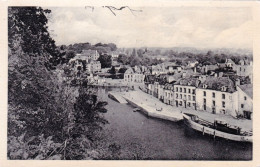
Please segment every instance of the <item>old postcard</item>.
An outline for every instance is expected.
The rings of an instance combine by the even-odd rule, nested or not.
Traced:
[[[153,1],[149,3],[145,1],[99,1],[95,1],[80,1],[1,1],[1,73],[0,77],[1,91],[1,143],[0,166],[67,166],[84,165],[101,166],[105,165],[118,166],[146,165],[151,166],[203,166],[260,166],[258,149],[259,145],[258,104],[258,71],[260,4],[256,1]]]

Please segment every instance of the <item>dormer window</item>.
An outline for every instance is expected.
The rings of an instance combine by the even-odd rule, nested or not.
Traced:
[[[206,89],[207,87],[207,85],[205,84],[203,84],[203,88]]]
[[[191,85],[191,81],[189,81],[188,83],[189,87]]]
[[[222,89],[220,90],[225,92],[227,89],[227,87],[226,86],[222,86],[221,88]]]

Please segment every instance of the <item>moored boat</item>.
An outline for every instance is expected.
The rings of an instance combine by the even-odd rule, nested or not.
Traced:
[[[224,121],[222,120],[215,120],[214,123],[204,120],[193,114],[183,113],[184,122],[186,126],[200,132],[202,132],[203,135],[206,134],[214,136],[215,137],[213,138],[218,137],[230,140],[242,142],[252,142],[252,138],[253,138],[251,130],[250,132],[242,131],[240,127],[230,125]]]
[[[134,112],[140,111],[140,109],[138,108],[134,108],[133,111]]]

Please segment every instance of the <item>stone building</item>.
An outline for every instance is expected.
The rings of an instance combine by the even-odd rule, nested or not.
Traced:
[[[248,119],[252,119],[253,107],[253,85],[251,84],[247,84],[245,85],[239,85],[237,86],[238,96],[238,113],[239,115],[243,115],[243,117]]]
[[[235,86],[235,83],[227,77],[209,77],[203,82],[201,82],[197,84],[196,95],[196,100],[197,108],[200,110],[204,110],[210,112],[214,114],[225,114],[229,115],[236,116],[236,111],[238,111],[237,106],[238,105],[237,98],[237,94]]]
[[[179,79],[175,84],[174,82],[174,99],[175,103],[173,104],[177,107],[180,107],[196,109],[196,84],[197,78],[192,78],[193,77],[189,78],[183,78]]]
[[[137,66],[136,66],[133,68],[131,67],[126,70],[124,74],[124,82],[129,83],[144,83],[144,77],[145,77],[143,73],[139,67]]]

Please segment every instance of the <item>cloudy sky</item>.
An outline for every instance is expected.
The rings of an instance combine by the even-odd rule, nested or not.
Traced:
[[[50,8],[52,11],[51,19],[49,23],[49,28],[53,37],[58,45],[65,44],[72,44],[82,42],[89,42],[94,45],[99,42],[106,43],[114,43],[119,47],[186,47],[209,48],[252,48],[252,30],[253,23],[250,8],[223,8],[209,7],[205,8],[195,7],[169,7],[157,8],[153,7],[133,8],[142,10],[142,12],[135,12],[135,16],[128,10],[124,10],[117,12],[115,17],[107,8],[97,7],[93,10],[89,8],[82,7],[80,8]]]

